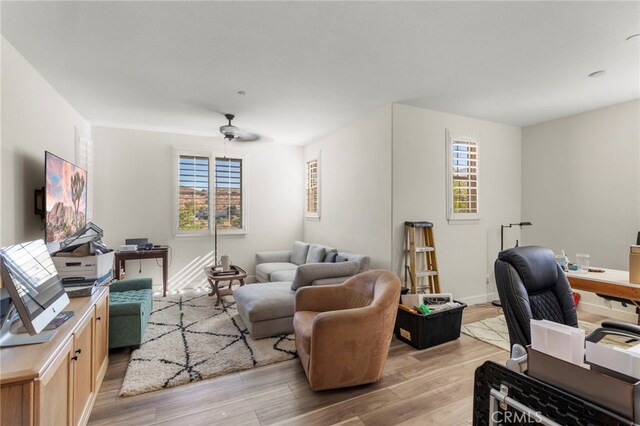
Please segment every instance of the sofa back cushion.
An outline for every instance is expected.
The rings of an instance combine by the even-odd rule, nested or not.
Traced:
[[[291,255],[291,263],[298,265],[305,264],[306,260],[309,249],[309,244],[304,242],[299,241],[295,241],[292,248]]]
[[[358,254],[351,253],[345,252],[338,252],[336,262],[353,261],[357,261],[361,268],[356,272],[361,273],[369,270],[370,261],[370,257]]]
[[[323,262],[326,254],[326,247],[318,244],[310,244],[305,263],[319,263]]]
[[[299,288],[310,285],[314,280],[337,277],[351,276],[358,272],[360,266],[357,261],[347,261],[349,262],[337,263],[320,263],[301,265],[297,269],[290,288],[295,291]]]

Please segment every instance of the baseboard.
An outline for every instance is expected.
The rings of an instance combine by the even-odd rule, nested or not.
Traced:
[[[487,294],[476,295],[463,298],[453,298],[468,305],[472,305],[490,302],[499,298],[497,293],[485,293]]]
[[[637,323],[638,319],[637,315],[631,312],[623,311],[618,310],[604,306],[580,301],[577,307],[577,311],[582,311],[600,315],[605,317],[635,324]]]

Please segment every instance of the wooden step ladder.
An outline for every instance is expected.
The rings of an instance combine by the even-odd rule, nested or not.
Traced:
[[[416,294],[420,291],[428,291],[428,293],[440,293],[438,270],[437,264],[435,242],[433,234],[433,225],[431,222],[421,221],[417,222],[409,221],[405,221],[405,228],[404,261],[405,268],[404,279],[404,286],[409,288],[407,280],[410,280],[410,293]],[[422,280],[425,284],[420,284]]]

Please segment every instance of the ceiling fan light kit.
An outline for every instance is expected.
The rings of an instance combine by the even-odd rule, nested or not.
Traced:
[[[246,142],[250,142],[259,140],[260,138],[258,135],[251,133],[245,131],[235,126],[230,122],[236,117],[232,114],[227,113],[224,117],[228,120],[228,124],[224,125],[219,128],[220,132],[223,134],[224,138],[230,141]]]

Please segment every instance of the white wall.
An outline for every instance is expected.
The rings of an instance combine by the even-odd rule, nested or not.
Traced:
[[[305,146],[305,158],[319,151],[321,156],[320,173],[321,215],[320,219],[304,218],[304,241],[319,243],[334,247],[339,250],[363,254],[371,256],[371,268],[390,268],[391,260],[390,246],[391,239],[391,106],[390,104],[367,115],[319,140]]]
[[[206,281],[201,268],[212,263],[213,237],[172,237],[172,215],[173,189],[172,156],[173,148],[204,150],[217,154],[223,154],[223,144],[219,139],[155,132],[94,127],[93,132],[95,154],[95,192],[94,211],[95,223],[105,230],[105,243],[115,248],[123,244],[126,238],[148,237],[154,244],[166,244],[172,246],[172,261],[169,270],[171,290],[196,287]],[[228,254],[233,262],[245,268],[250,275],[254,274],[254,256],[257,251],[266,250],[289,249],[294,240],[303,238],[302,222],[304,197],[303,176],[303,151],[302,147],[264,143],[227,143],[226,153],[241,153],[245,156],[248,220],[248,233],[244,236],[219,236],[219,255]],[[142,262],[142,276],[153,276],[155,286],[161,286],[162,280],[161,269],[153,259]],[[128,277],[139,276],[138,261],[129,261],[127,265]]]
[[[44,187],[44,151],[48,150],[70,161],[75,162],[75,126],[88,135],[91,131],[89,123],[80,116],[16,50],[9,42],[2,38],[1,55],[1,119],[2,123],[1,136],[1,192],[0,196],[1,208],[1,237],[0,244],[6,245],[45,237],[40,218],[34,214],[34,189]]]
[[[529,243],[547,246],[557,252],[565,248],[570,259],[574,261],[576,253],[590,253],[592,265],[628,271],[629,245],[635,243],[635,237],[640,228],[640,101],[636,100],[524,128],[522,160],[523,181],[522,186],[523,196],[522,205],[523,217],[533,222],[534,226],[523,231],[524,236]],[[596,308],[604,305],[601,299],[589,293],[583,295],[582,307],[608,316],[609,311]]]
[[[428,110],[394,103],[393,108],[393,268],[396,273],[401,273],[403,263],[402,250],[405,221],[428,221],[434,223],[434,234],[437,251],[441,291],[453,293],[454,297],[470,303],[484,302],[496,298],[493,265],[500,248],[500,225],[529,219],[521,215],[521,128]],[[446,129],[479,136],[479,195],[480,221],[463,224],[448,224],[446,217],[447,193],[446,154]],[[513,246],[519,235],[519,230],[515,228],[506,232],[505,247]],[[491,281],[487,285],[487,275]]]

